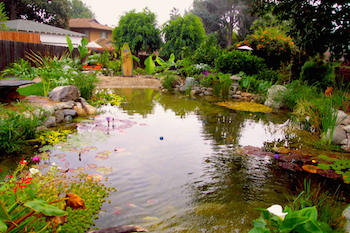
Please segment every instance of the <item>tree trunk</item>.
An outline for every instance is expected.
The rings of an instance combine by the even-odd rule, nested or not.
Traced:
[[[16,4],[17,6],[16,1],[17,0],[11,0],[10,3],[10,14],[9,19],[11,20],[15,20],[17,17]]]
[[[231,47],[232,43],[233,27],[234,21],[233,23],[234,19],[233,18],[235,17],[231,16],[229,17],[230,21],[229,19],[228,30],[227,46],[227,48]]]

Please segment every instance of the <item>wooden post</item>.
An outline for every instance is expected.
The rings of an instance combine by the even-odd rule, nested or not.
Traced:
[[[124,43],[123,47],[121,48],[122,62],[122,70],[123,76],[132,76],[133,72],[133,66],[132,55],[129,47],[127,43]]]

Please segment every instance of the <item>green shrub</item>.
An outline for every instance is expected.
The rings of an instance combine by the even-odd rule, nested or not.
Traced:
[[[303,66],[300,74],[300,78],[301,80],[306,82],[310,85],[314,85],[322,89],[326,89],[327,87],[332,86],[334,85],[335,81],[334,65],[331,63],[326,63],[321,57],[317,57],[309,60],[310,61],[305,62]]]
[[[0,105],[0,151],[7,153],[18,153],[22,152],[23,146],[26,146],[27,140],[35,138],[36,128],[41,125],[44,120],[42,114],[35,115],[30,107],[22,105],[18,106],[15,108],[22,109],[21,112],[26,111],[31,116],[27,116],[22,113],[7,109]]]
[[[220,71],[224,73],[236,74],[242,71],[247,74],[250,75],[256,74],[260,71],[266,69],[266,66],[263,59],[253,55],[249,52],[244,52],[235,50],[233,51],[223,52],[215,61],[215,68]]]
[[[33,80],[37,75],[35,71],[34,67],[32,67],[28,61],[21,58],[16,62],[12,63],[9,67],[2,71],[1,73],[3,77],[11,77],[23,79],[28,80]]]
[[[209,35],[206,39],[195,51],[191,58],[194,64],[199,64],[201,63],[206,64],[210,66],[214,66],[214,62],[217,57],[221,55],[222,50],[217,43],[217,41],[215,37],[215,35]]]
[[[264,95],[266,95],[268,89],[272,86],[272,82],[271,80],[267,80],[259,79],[260,78],[259,74],[261,73],[254,75],[247,75],[243,72],[240,72],[239,75],[242,78],[239,83],[242,90],[246,91],[244,92],[249,92],[258,93]]]
[[[272,82],[276,82],[276,81],[281,79],[279,72],[276,71],[271,69],[264,69],[260,71],[259,71],[257,75],[257,78],[261,80],[271,81]]]
[[[245,40],[238,43],[236,46],[247,45],[253,48],[253,54],[265,59],[266,64],[270,67],[274,69],[278,69],[281,65],[289,63],[296,48],[292,39],[288,36],[282,31],[276,27],[267,27],[265,28],[259,28],[245,38]]]
[[[292,111],[300,99],[303,99],[310,100],[316,97],[320,96],[320,94],[316,87],[312,86],[308,86],[308,85],[298,80],[296,80],[286,85],[287,89],[283,96],[279,97],[284,99],[283,100],[283,101],[287,107]]]
[[[96,74],[92,73],[83,73],[81,72],[73,76],[73,80],[70,83],[74,85],[79,89],[81,97],[86,98],[84,99],[89,100],[93,95],[94,91],[96,87],[95,83],[98,81]]]
[[[178,78],[174,71],[167,71],[159,74],[159,76],[161,80],[162,86],[168,90],[172,90],[174,87],[178,79]]]

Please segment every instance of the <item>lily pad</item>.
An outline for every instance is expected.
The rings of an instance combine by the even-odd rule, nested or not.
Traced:
[[[241,111],[254,112],[269,113],[273,111],[272,108],[269,107],[264,105],[251,102],[234,102],[228,101],[226,102],[220,102],[216,103],[217,105],[225,107],[231,109]]]
[[[61,153],[59,154],[55,154],[54,157],[60,159],[67,157],[66,156],[66,154]]]
[[[24,206],[28,207],[47,216],[62,216],[67,215],[67,212],[58,208],[54,206],[49,204],[43,200],[41,200],[35,199],[37,200],[30,201],[25,203]]]
[[[101,173],[105,175],[112,173],[112,168],[100,167],[96,169],[96,171]]]
[[[307,172],[316,174],[320,168],[316,166],[312,165],[304,165],[303,164],[302,169]]]

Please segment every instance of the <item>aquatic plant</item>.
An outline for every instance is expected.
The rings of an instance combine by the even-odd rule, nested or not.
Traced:
[[[110,91],[102,90],[98,90],[89,101],[93,106],[99,107],[103,105],[110,104],[114,106],[118,106],[123,102],[125,101],[125,97],[120,96],[115,94]]]
[[[155,71],[155,64],[153,60],[153,55],[150,55],[147,59],[146,58],[144,62],[145,66],[145,70],[147,74],[152,75]]]
[[[58,144],[57,143],[66,141],[67,138],[69,134],[71,134],[74,132],[71,130],[62,130],[60,129],[56,131],[52,130],[42,132],[38,138],[39,142],[41,146]]]
[[[332,231],[331,227],[327,224],[318,220],[318,215],[317,210],[315,206],[311,207],[306,207],[302,209],[296,211],[286,206],[284,210],[287,214],[282,212],[282,207],[278,205],[274,205],[267,209],[262,209],[261,216],[257,219],[253,221],[254,228],[249,231],[250,233],[271,232],[295,232],[299,233],[312,232],[330,232]]]
[[[334,170],[335,172],[336,173],[342,176],[345,183],[350,183],[350,160],[343,159],[331,158],[325,155],[321,155],[318,157],[326,161],[328,163],[321,162],[316,165],[321,169],[329,170],[330,169]]]
[[[239,111],[255,112],[259,112],[266,113],[272,112],[272,110],[271,108],[264,105],[250,102],[234,102],[226,101],[228,102],[223,102],[215,103],[220,106],[227,107],[227,108]]]

